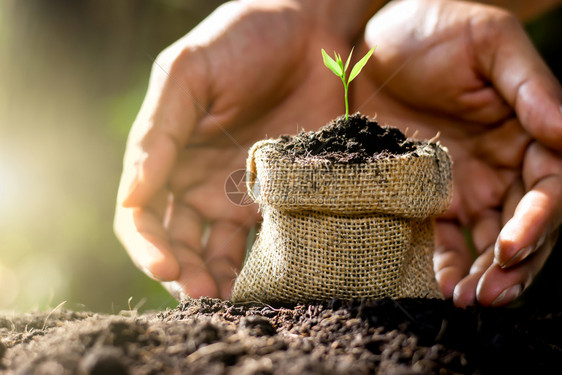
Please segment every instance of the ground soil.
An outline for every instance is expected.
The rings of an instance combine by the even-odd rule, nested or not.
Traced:
[[[175,309],[138,315],[133,311],[116,316],[64,310],[0,318],[0,352],[2,371],[7,374],[344,374],[547,374],[562,372],[562,312],[548,312],[535,307],[495,308],[470,307],[464,310],[455,308],[450,301],[426,299],[412,299],[346,302],[334,301],[322,304],[302,304],[294,306],[234,305],[227,301],[204,298],[186,300]]]
[[[516,308],[485,308],[476,306],[465,309],[455,308],[450,300],[414,299],[313,303],[289,306],[235,305],[228,301],[203,298],[185,300],[172,310],[139,314],[131,310],[118,315],[108,315],[59,309],[52,311],[0,317],[0,372],[8,374],[80,374],[84,375],[105,374],[343,374],[551,374],[562,373],[562,306],[541,306],[536,299]],[[348,122],[341,119],[319,131],[284,138],[278,143],[292,157],[319,157],[342,163],[357,163],[387,155],[398,155],[412,151],[416,144],[406,140],[402,133],[392,128],[384,128],[360,115],[353,115]],[[532,296],[545,296],[540,301],[557,300],[554,295],[560,270],[555,266],[542,286],[536,286]]]
[[[345,116],[338,117],[316,132],[301,132],[294,136],[282,136],[277,146],[291,158],[320,158],[339,163],[362,163],[374,159],[399,155],[413,151],[419,143],[407,139],[399,129],[387,126],[382,127],[374,120],[357,113],[345,120]]]

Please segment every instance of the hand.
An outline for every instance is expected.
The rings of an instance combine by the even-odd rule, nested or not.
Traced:
[[[516,19],[504,10],[465,2],[433,0],[404,0],[390,3],[368,23],[365,49],[377,44],[374,62],[365,68],[365,73],[352,87],[355,107],[366,113],[377,114],[380,122],[409,129],[409,135],[416,131],[419,138],[432,138],[440,131],[440,142],[448,147],[454,162],[454,196],[451,208],[437,221],[435,266],[436,276],[445,297],[452,297],[456,305],[465,306],[478,302],[483,305],[505,305],[514,299],[526,288],[543,265],[553,247],[562,218],[562,118],[561,109],[562,89],[535,50]],[[468,229],[476,249],[476,258],[472,256],[462,232],[463,228]]]
[[[248,149],[256,140],[297,132],[301,128],[316,129],[343,112],[343,101],[339,95],[341,85],[322,64],[320,48],[346,52],[361,34],[361,29],[374,12],[372,3],[361,0],[316,2],[312,1],[264,0],[229,3],[219,8],[199,26],[162,53],[155,61],[146,98],[129,135],[115,217],[115,231],[135,263],[150,276],[161,281],[174,294],[185,293],[193,297],[206,296],[227,298],[243,259],[248,232],[258,218],[256,206],[236,206],[225,196],[224,185],[229,174],[244,167]]]

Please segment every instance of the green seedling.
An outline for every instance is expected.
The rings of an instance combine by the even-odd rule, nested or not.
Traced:
[[[321,50],[325,66],[328,68],[337,76],[342,80],[344,87],[344,95],[346,111],[346,120],[347,122],[349,113],[348,94],[348,88],[351,81],[358,76],[362,69],[364,67],[376,48],[375,46],[359,61],[353,66],[348,79],[346,79],[346,72],[350,63],[353,51],[352,49],[344,66],[341,56],[334,51],[334,60],[326,53],[324,49]]]

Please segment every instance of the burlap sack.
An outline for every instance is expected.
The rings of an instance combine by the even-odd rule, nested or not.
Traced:
[[[403,155],[386,157],[359,164],[332,163],[318,158],[298,158],[291,160],[274,146],[276,141],[259,141],[250,151],[247,166],[249,174],[248,187],[254,200],[259,203],[263,216],[263,221],[259,235],[234,286],[232,300],[236,302],[259,301],[264,303],[322,301],[334,299],[350,299],[392,297],[441,297],[433,269],[433,216],[443,213],[450,205],[452,188],[451,161],[445,149],[434,143],[419,145],[416,150]]]

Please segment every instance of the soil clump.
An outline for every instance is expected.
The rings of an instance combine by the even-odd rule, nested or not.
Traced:
[[[431,299],[410,299],[344,302],[337,301],[321,304],[301,304],[293,306],[239,305],[216,299],[202,298],[183,301],[176,309],[135,315],[134,311],[121,315],[109,315],[63,311],[0,318],[1,358],[1,372],[8,374],[350,374],[513,374],[550,373],[559,370],[562,357],[562,314],[528,309],[470,307],[464,310],[455,308],[450,301]]]

